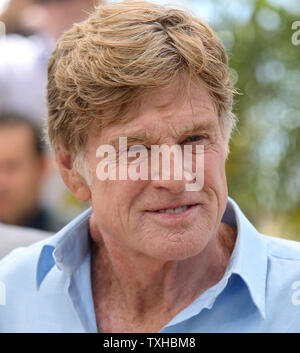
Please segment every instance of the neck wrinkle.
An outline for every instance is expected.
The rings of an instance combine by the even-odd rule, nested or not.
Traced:
[[[217,234],[206,247],[201,254],[178,262],[165,262],[159,261],[155,263],[148,261],[145,267],[145,260],[142,266],[137,265],[139,255],[123,257],[117,252],[114,254],[107,249],[102,238],[97,244],[93,241],[92,272],[92,279],[95,299],[102,301],[101,297],[108,298],[117,298],[120,305],[124,305],[124,310],[129,310],[137,318],[147,317],[148,313],[154,311],[158,308],[162,311],[169,312],[177,308],[183,309],[200,296],[203,292],[217,283],[223,277],[235,243],[236,235],[236,230],[229,225],[221,224]]]

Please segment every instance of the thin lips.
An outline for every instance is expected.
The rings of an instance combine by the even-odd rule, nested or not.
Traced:
[[[149,212],[153,212],[167,209],[172,209],[181,207],[190,206],[194,206],[200,204],[196,202],[189,202],[191,203],[187,203],[175,204],[169,205],[157,208],[148,210]]]

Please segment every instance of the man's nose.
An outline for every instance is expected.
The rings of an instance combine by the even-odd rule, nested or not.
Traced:
[[[184,172],[182,162],[182,156],[180,152],[176,157],[176,150],[175,153],[171,153],[170,157],[167,161],[162,158],[158,161],[152,160],[151,172],[151,176],[152,184],[155,188],[160,188],[165,189],[172,193],[176,194],[181,193],[185,191],[185,184],[188,182],[185,177],[186,175]]]
[[[168,190],[170,192],[174,194],[179,194],[185,191],[185,185],[186,181],[184,180],[173,180],[175,179],[168,180],[164,180],[160,179],[158,180],[154,180],[152,181],[152,185],[156,188]]]

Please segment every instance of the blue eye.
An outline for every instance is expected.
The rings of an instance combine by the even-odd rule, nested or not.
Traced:
[[[200,135],[195,135],[190,137],[185,141],[190,142],[196,142],[201,141],[204,137]]]
[[[129,152],[140,152],[144,150],[148,150],[146,149],[148,148],[143,145],[134,145],[132,146],[131,146],[129,150],[131,151]]]

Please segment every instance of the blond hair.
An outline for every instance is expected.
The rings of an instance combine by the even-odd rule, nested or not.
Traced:
[[[48,133],[50,141],[54,146],[58,142],[67,150],[75,155],[84,148],[91,125],[96,119],[100,127],[124,121],[127,112],[137,104],[141,96],[150,89],[167,87],[184,72],[190,77],[200,79],[210,93],[222,122],[226,124],[229,136],[236,121],[232,112],[233,96],[235,92],[229,76],[226,51],[214,32],[208,25],[185,11],[158,5],[144,1],[125,1],[125,2],[99,6],[85,21],[76,24],[60,38],[49,61],[48,72]]]

